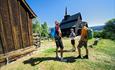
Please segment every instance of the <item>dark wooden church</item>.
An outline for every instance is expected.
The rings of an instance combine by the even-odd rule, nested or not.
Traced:
[[[32,46],[33,41],[32,40],[32,19],[36,17],[36,15],[29,6],[25,0],[0,0],[0,62],[3,57],[2,58],[2,54],[6,54],[9,56],[6,57],[10,57],[10,55],[7,54],[9,53],[13,51],[15,51],[19,49],[26,48]],[[24,49],[22,52],[17,52],[17,54],[22,54],[20,53],[24,52]],[[16,54],[16,52],[13,52],[13,54]]]
[[[65,10],[65,15],[60,24],[60,27],[62,32],[62,36],[69,36],[70,33],[70,29],[73,28],[76,34],[76,35],[80,35],[81,31],[81,27],[82,29],[81,24],[84,24],[84,22],[82,22],[82,17],[80,12],[73,15],[68,15],[67,12],[67,7]]]

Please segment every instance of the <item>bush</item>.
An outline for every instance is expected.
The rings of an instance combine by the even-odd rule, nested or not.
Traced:
[[[97,38],[103,37],[103,35],[102,31],[97,31],[99,32],[94,32],[94,36],[93,34],[94,38],[99,37]]]
[[[102,33],[103,34],[103,38],[115,40],[115,19],[110,19],[112,20],[109,20],[106,24]]]

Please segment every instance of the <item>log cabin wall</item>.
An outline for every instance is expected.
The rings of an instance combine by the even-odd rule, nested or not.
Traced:
[[[19,12],[18,6],[18,2],[16,0],[12,1],[13,0],[8,0],[9,11],[10,13],[10,18],[12,29],[12,34],[15,48],[15,50],[20,49],[20,48],[22,45],[22,43],[20,39],[21,39],[21,34],[19,33],[21,33],[20,29],[19,16],[21,14],[17,13]]]
[[[20,7],[21,13],[20,13],[22,21],[22,29],[23,33],[22,31],[23,41],[23,47],[28,46],[28,32],[27,21],[28,23],[27,18],[27,14],[24,8],[23,9],[23,5],[20,5]]]
[[[30,17],[28,23],[29,21],[29,26],[28,24],[29,28],[29,36],[30,38],[29,37],[30,41],[30,45],[34,44],[33,43],[33,39],[32,32],[32,19]]]
[[[4,37],[4,41],[7,43],[1,42],[6,45],[2,46],[5,48],[5,52],[10,52],[8,51],[14,50],[14,45],[12,35],[12,31],[10,19],[9,11],[8,4],[8,0],[0,0],[1,1],[0,4],[0,9],[2,24],[1,22],[2,33],[1,31],[2,42]]]
[[[8,52],[19,49],[31,46],[32,44],[32,17],[31,17],[29,12],[26,11],[28,11],[25,5],[18,0],[0,0],[0,20],[1,18],[0,23],[0,30],[1,42],[3,46],[2,50],[4,50],[3,52],[7,53]]]
[[[0,37],[0,54],[3,54],[3,46],[1,38],[1,35]]]

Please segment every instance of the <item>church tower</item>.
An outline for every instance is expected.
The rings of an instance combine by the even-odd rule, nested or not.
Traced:
[[[65,16],[67,16],[67,6],[65,9]]]
[[[64,21],[65,20],[67,20],[70,16],[69,14],[68,16],[67,8],[66,6],[65,11]]]

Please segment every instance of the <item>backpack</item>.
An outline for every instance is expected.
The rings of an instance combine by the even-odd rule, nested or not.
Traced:
[[[88,39],[92,39],[93,37],[93,30],[90,28],[88,28]]]
[[[56,34],[55,28],[51,28],[51,30],[50,35],[54,38]]]

